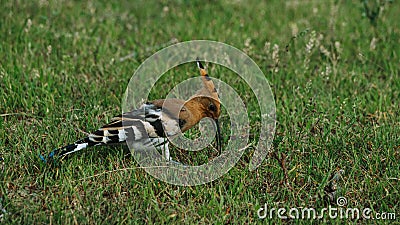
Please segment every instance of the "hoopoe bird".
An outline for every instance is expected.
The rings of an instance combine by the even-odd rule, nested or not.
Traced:
[[[160,99],[148,102],[137,109],[123,114],[113,118],[109,123],[82,139],[58,149],[55,150],[48,154],[47,159],[56,158],[61,158],[92,146],[105,146],[115,144],[123,144],[127,141],[134,141],[134,150],[147,147],[151,145],[162,151],[163,156],[167,161],[171,160],[169,149],[169,143],[167,137],[172,137],[180,133],[178,131],[184,132],[196,125],[200,120],[206,117],[212,118],[216,124],[216,143],[219,153],[221,153],[221,143],[220,126],[218,120],[221,113],[221,105],[217,91],[213,82],[204,68],[200,61],[197,60],[197,65],[200,71],[203,87],[193,96],[186,101],[174,98],[168,99]],[[40,154],[41,159],[46,162],[46,158]]]

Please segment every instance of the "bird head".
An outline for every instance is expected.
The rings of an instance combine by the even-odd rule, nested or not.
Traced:
[[[197,65],[200,71],[203,87],[193,96],[185,103],[185,107],[190,109],[194,113],[192,118],[193,122],[197,123],[203,118],[207,117],[211,118],[215,121],[216,125],[216,135],[217,149],[221,152],[221,140],[220,127],[218,119],[221,113],[221,105],[219,97],[217,91],[213,82],[199,60],[197,60]]]

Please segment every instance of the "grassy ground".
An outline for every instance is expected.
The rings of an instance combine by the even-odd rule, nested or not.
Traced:
[[[344,196],[348,201],[347,207],[372,208],[374,213],[397,212],[397,223],[399,218],[400,138],[399,101],[400,97],[399,56],[400,49],[399,4],[384,1],[379,15],[373,16],[373,0],[364,9],[361,1],[276,1],[264,2],[218,1],[162,1],[158,3],[122,1],[113,3],[108,1],[98,2],[44,1],[1,1],[0,44],[0,155],[0,222],[14,224],[33,224],[184,223],[267,223],[257,217],[257,210],[266,203],[272,208],[314,207],[318,210],[329,205],[335,206],[335,197]],[[82,131],[91,132],[120,112],[122,96],[129,80],[137,67],[150,55],[176,41],[207,39],[224,42],[242,50],[252,57],[264,72],[274,92],[277,109],[277,129],[273,148],[261,167],[250,173],[248,163],[257,138],[257,117],[256,102],[246,86],[233,76],[228,76],[215,66],[209,65],[215,76],[234,86],[239,92],[253,113],[249,114],[253,131],[252,145],[236,166],[220,179],[205,185],[190,187],[173,186],[157,180],[138,167],[134,160],[123,147],[107,148],[100,147],[77,154],[55,167],[43,164],[37,156],[82,137]],[[190,65],[169,72],[174,78],[157,84],[166,90],[197,69]],[[274,216],[277,223],[310,223],[310,220],[280,220]],[[332,223],[354,222],[359,223],[365,220],[336,220]],[[341,179],[331,181],[342,170]],[[155,98],[163,97],[166,93],[153,94]],[[210,150],[204,152],[205,156],[216,153]],[[222,120],[226,125],[228,118],[223,115]],[[326,216],[318,222],[331,220]],[[185,153],[173,152],[178,157]],[[376,220],[368,222],[389,222]]]

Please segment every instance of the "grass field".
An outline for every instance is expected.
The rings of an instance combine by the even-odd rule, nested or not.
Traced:
[[[257,210],[264,206],[288,209],[306,207],[319,210],[330,205],[335,208],[337,197],[347,197],[349,208],[371,208],[374,213],[397,213],[396,220],[332,219],[327,216],[316,221],[272,218],[275,223],[308,223],[312,222],[351,223],[376,223],[399,222],[400,136],[400,58],[399,2],[383,1],[378,15],[376,1],[330,1],[221,1],[114,1],[1,1],[0,44],[0,158],[0,224],[57,224],[210,223],[268,223],[269,219],[259,220]],[[186,187],[170,185],[154,178],[142,170],[125,147],[99,147],[73,155],[54,167],[40,161],[38,154],[44,154],[84,136],[84,132],[93,131],[121,112],[122,97],[129,80],[137,68],[148,56],[173,43],[197,39],[215,40],[237,47],[253,58],[263,71],[270,84],[275,97],[277,113],[277,126],[273,147],[264,162],[257,170],[250,172],[248,166],[258,135],[259,118],[256,101],[246,85],[237,77],[223,73],[224,69],[208,63],[211,75],[225,81],[237,90],[250,110],[249,116],[252,128],[251,144],[237,165],[221,178],[205,185]],[[151,92],[154,98],[164,97],[173,86],[198,70],[192,65],[184,65],[170,71],[157,85],[163,92]],[[203,159],[217,154],[213,149],[209,148],[197,156]],[[176,157],[186,158],[184,151],[173,151]],[[222,124],[229,124],[228,118],[222,114]],[[188,135],[198,135],[195,128]],[[225,125],[224,134],[229,134]]]

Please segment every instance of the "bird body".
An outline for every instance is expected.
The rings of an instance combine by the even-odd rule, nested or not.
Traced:
[[[220,104],[217,92],[213,83],[199,61],[197,63],[202,76],[203,86],[198,92],[187,101],[175,98],[169,99],[160,99],[148,102],[136,109],[113,118],[111,122],[100,128],[86,137],[73,143],[53,151],[48,156],[47,158],[62,157],[93,146],[109,145],[129,142],[134,144],[134,148],[145,148],[152,145],[158,150],[162,150],[164,158],[169,162],[170,156],[167,137],[172,137],[193,127],[202,119],[209,116],[217,122],[217,145],[220,145],[218,118],[220,114]],[[46,161],[45,157],[41,156],[42,160]]]

